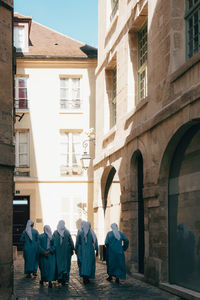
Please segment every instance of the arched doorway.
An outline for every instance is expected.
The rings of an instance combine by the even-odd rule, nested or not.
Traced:
[[[172,159],[170,167],[169,178],[168,204],[169,206],[169,278],[170,282],[200,292],[200,288],[199,284],[200,278],[200,122],[187,130],[177,146]]]
[[[134,194],[134,197],[133,202],[137,205],[133,205],[133,209],[137,209],[137,223],[134,222],[137,228],[137,233],[134,229],[132,233],[137,234],[137,240],[134,246],[135,248],[137,245],[137,251],[136,255],[138,264],[137,262],[138,267],[137,268],[139,273],[144,273],[144,253],[145,249],[144,234],[144,211],[143,190],[143,158],[141,153],[138,149],[133,155],[131,161],[131,191],[133,196]],[[134,241],[136,237],[133,237],[133,241]]]
[[[112,166],[106,167],[102,176],[101,184],[102,204],[104,212],[104,235],[106,236],[107,232],[111,230],[110,225],[114,222],[118,224],[119,224],[120,214],[120,185],[117,173],[115,167]]]

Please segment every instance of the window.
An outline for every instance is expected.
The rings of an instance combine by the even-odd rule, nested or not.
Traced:
[[[60,132],[60,171],[61,175],[79,175],[83,172],[82,171],[80,160],[81,156],[81,144],[80,133],[64,132]]]
[[[18,26],[14,27],[14,46],[16,47],[16,51],[20,52],[21,51],[25,48],[25,28],[22,26]]]
[[[111,0],[111,9],[112,11],[110,17],[110,21],[112,21],[115,16],[118,9],[119,4],[119,0]]]
[[[15,80],[15,108],[18,109],[26,109],[28,108],[27,91],[27,78],[20,77],[16,77]]]
[[[29,168],[29,132],[27,131],[17,131],[15,135],[15,166],[16,170],[15,175],[22,176],[29,176],[29,171],[25,170],[23,170]]]
[[[60,108],[69,111],[80,111],[81,109],[80,89],[80,78],[60,78]]]
[[[112,97],[111,101],[112,109],[112,115],[111,119],[112,121],[111,123],[113,127],[116,123],[116,99],[117,83],[117,73],[116,66],[112,71]]]
[[[186,18],[186,29],[187,53],[187,58],[191,57],[200,50],[200,0],[187,0],[186,5],[186,15],[185,20]]]
[[[145,25],[138,33],[138,99],[139,101],[147,97],[147,52],[147,25]]]
[[[61,219],[65,220],[66,226],[70,231],[73,237],[77,234],[77,230],[80,228],[81,222],[83,218],[87,218],[87,209],[86,211],[87,206],[85,202],[83,204],[81,195],[66,195],[61,198],[61,210],[60,219]]]
[[[116,123],[116,105],[117,87],[117,75],[116,58],[115,58],[108,67],[105,72],[106,90],[107,94],[108,106],[108,114],[105,115],[109,116],[108,123],[108,128],[106,129],[111,129]]]

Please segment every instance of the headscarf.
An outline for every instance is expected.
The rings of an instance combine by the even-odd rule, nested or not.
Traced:
[[[87,243],[87,235],[90,229],[90,223],[86,221],[87,222],[84,222],[82,226],[83,226],[82,230],[83,228],[85,242]]]
[[[28,220],[27,222],[26,229],[25,230],[27,234],[31,241],[32,241],[32,230],[31,225],[35,224],[34,223],[32,220]]]
[[[49,225],[45,225],[44,228],[44,232],[47,236],[47,249],[51,248],[50,247],[50,242],[52,238],[52,233],[51,229]]]
[[[57,230],[60,236],[60,246],[62,243],[62,238],[64,237],[64,233],[66,229],[65,225],[65,221],[64,220],[60,220],[57,226]]]
[[[96,239],[97,240],[95,232],[91,229],[91,222],[88,221],[90,228],[91,233],[93,238],[93,242],[96,243]]]
[[[118,227],[116,223],[112,223],[114,224],[111,224],[111,228],[116,239],[119,240],[120,240],[120,234],[118,230]]]

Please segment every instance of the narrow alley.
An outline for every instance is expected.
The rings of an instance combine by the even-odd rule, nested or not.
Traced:
[[[89,299],[121,299],[134,299],[141,300],[146,299],[157,300],[177,300],[182,298],[168,293],[148,284],[128,276],[126,280],[121,282],[118,286],[114,281],[109,283],[106,279],[106,266],[102,263],[97,263],[96,268],[96,279],[87,285],[83,285],[82,280],[79,276],[76,262],[72,261],[70,283],[64,287],[55,283],[53,284],[53,288],[48,288],[48,285],[40,286],[39,281],[40,280],[39,271],[37,278],[26,278],[23,272],[23,257],[21,252],[20,252],[15,263],[15,294],[17,300],[52,300],[63,299],[61,300],[70,299],[82,299],[80,300]]]

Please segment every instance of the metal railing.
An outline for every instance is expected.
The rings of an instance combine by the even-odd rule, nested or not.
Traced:
[[[82,101],[80,99],[68,100],[64,99],[60,99],[60,108],[64,110],[68,110],[70,111],[77,110],[81,110],[82,108]]]

